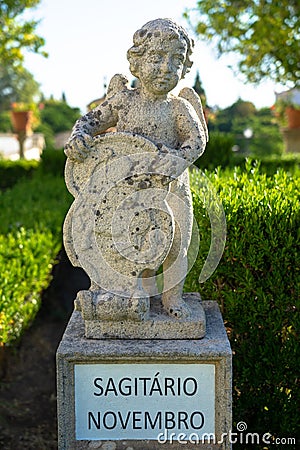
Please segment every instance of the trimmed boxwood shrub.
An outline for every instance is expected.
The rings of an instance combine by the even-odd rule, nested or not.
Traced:
[[[40,293],[50,284],[51,270],[62,244],[61,231],[63,221],[71,200],[70,196],[65,187],[63,178],[49,175],[36,174],[31,180],[24,180],[4,192],[0,193],[0,209],[1,213],[0,228],[0,270],[1,274],[0,293],[0,345],[9,345],[16,341],[33,320],[40,306]]]
[[[200,291],[203,298],[217,300],[221,308],[234,354],[234,423],[245,421],[248,426],[248,431],[263,434],[269,432],[278,437],[292,437],[296,435],[298,423],[299,388],[297,388],[299,365],[297,333],[300,329],[299,304],[300,285],[299,264],[299,203],[300,180],[296,168],[293,175],[280,169],[274,176],[268,176],[260,171],[259,166],[247,161],[245,168],[218,170],[213,173],[206,173],[221,198],[227,219],[227,242],[221,262],[212,277],[199,288],[198,278],[208,251],[210,242],[210,224],[201,199],[199,178],[195,170],[191,176],[195,217],[198,223],[201,237],[199,254],[196,262],[186,281],[185,290],[190,291]],[[39,171],[31,180],[23,181],[5,192],[0,193],[0,268],[1,272],[0,295],[0,342],[11,345],[32,321],[40,305],[40,293],[49,283],[52,264],[61,245],[61,225],[71,200],[61,176],[54,176]]]
[[[64,167],[66,159],[63,150],[45,149],[42,154],[41,161],[21,159],[23,160],[12,161],[4,159],[0,159],[0,189],[3,190],[11,187],[23,179],[30,179],[35,173],[38,168],[41,173],[50,173],[54,175],[62,176],[64,172]]]
[[[209,140],[206,149],[204,153],[195,163],[196,166],[202,169],[207,169],[212,170],[219,166],[224,168],[230,165],[233,158],[232,148],[234,144],[234,140],[232,136],[228,133],[216,132],[209,132]]]
[[[254,168],[258,163],[260,168],[260,172],[272,176],[281,169],[291,174],[295,174],[299,173],[300,165],[300,154],[287,153],[280,156],[276,155],[272,155],[268,157],[263,157],[259,159],[259,163],[254,159],[244,157],[240,155],[234,155],[233,159],[231,160],[230,167],[234,167],[238,166],[242,169],[246,168],[245,167],[246,163],[248,167],[250,163]]]
[[[233,352],[234,380],[234,422],[243,421],[247,423],[249,431],[263,434],[269,432],[275,436],[295,437],[298,427],[298,407],[300,403],[299,380],[299,341],[297,336],[300,328],[300,269],[299,242],[300,208],[300,178],[289,174],[281,170],[272,177],[268,177],[248,162],[245,171],[240,168],[207,174],[216,189],[224,207],[227,223],[227,238],[225,250],[219,266],[211,278],[200,287],[202,298],[219,301],[228,332]],[[199,178],[194,171],[192,178],[194,209],[201,236],[200,252],[197,261],[186,281],[185,291],[199,291],[198,277],[209,248],[211,227],[199,193]]]
[[[35,160],[23,160],[13,161],[2,159],[0,159],[0,189],[5,189],[11,187],[20,180],[24,178],[31,178],[35,172],[39,165],[39,162]]]
[[[54,175],[59,175],[63,176],[64,172],[64,168],[66,159],[63,149],[58,150],[52,149],[45,149],[41,156],[41,171],[45,173],[50,173]]]

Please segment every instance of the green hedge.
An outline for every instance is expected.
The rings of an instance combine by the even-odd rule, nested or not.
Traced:
[[[62,176],[64,172],[64,167],[66,158],[62,150],[47,149],[42,152],[41,161],[21,159],[23,160],[12,161],[4,159],[0,159],[0,189],[3,190],[14,186],[18,182],[23,179],[30,179],[36,173],[37,169],[44,174],[49,173]]]
[[[54,175],[59,175],[63,176],[66,157],[63,151],[63,149],[58,150],[50,149],[45,149],[41,156],[41,171],[44,173],[50,173]]]
[[[11,187],[20,180],[24,178],[31,178],[34,173],[39,166],[39,162],[35,160],[23,160],[13,161],[2,159],[0,159],[0,189],[5,189]]]
[[[234,423],[243,420],[248,424],[248,431],[262,434],[269,432],[275,435],[291,437],[295,436],[298,424],[299,391],[296,386],[299,367],[297,332],[300,328],[299,305],[300,284],[299,265],[299,197],[300,185],[299,172],[294,171],[294,176],[281,170],[271,177],[261,172],[248,160],[245,168],[207,173],[222,200],[227,220],[227,240],[224,254],[216,272],[200,289],[203,298],[217,300],[221,306],[234,354]],[[61,244],[61,224],[71,201],[61,176],[54,176],[40,171],[30,180],[22,181],[12,188],[0,194],[0,268],[1,272],[0,295],[0,343],[11,344],[32,321],[40,303],[40,293],[49,283],[51,268]],[[198,277],[209,248],[210,236],[210,225],[201,199],[199,178],[195,172],[191,175],[195,213],[201,234],[201,243],[199,255],[195,265],[187,278],[186,290],[191,291],[199,290]]]
[[[61,230],[64,217],[71,201],[71,197],[67,192],[62,177],[42,174],[37,174],[30,180],[24,180],[4,192],[0,193],[0,209],[1,213],[0,228],[0,269],[1,273],[0,294],[0,345],[9,345],[21,336],[22,332],[33,320],[40,306],[40,294],[48,285],[50,281],[52,265],[54,264],[56,256],[61,247]]]
[[[268,157],[263,157],[257,160],[256,159],[246,158],[240,155],[234,155],[229,165],[232,168],[237,166],[244,170],[246,163],[249,167],[249,163],[254,167],[259,164],[260,172],[271,176],[275,175],[277,171],[283,170],[291,174],[295,174],[299,173],[300,165],[300,154],[288,153],[280,155],[272,155]]]
[[[217,167],[221,167],[224,168],[230,165],[233,159],[233,155],[232,148],[234,144],[233,136],[228,133],[216,132],[213,131],[209,133],[209,140],[206,149],[204,153],[195,163],[195,165],[203,170],[206,169],[212,170]]]
[[[259,159],[260,164],[260,171],[270,176],[272,176],[280,169],[293,173],[299,169],[300,163],[300,153],[284,153],[281,155],[275,154],[271,154],[268,156],[254,157],[252,156],[249,158],[242,154],[233,152],[232,150],[234,142],[233,136],[229,133],[225,133],[213,131],[209,133],[209,140],[205,152],[195,163],[198,168],[203,169],[213,170],[218,167],[225,168],[230,167],[228,168],[240,167],[244,169],[246,161],[247,160],[251,159],[254,166]]]
[[[253,168],[248,160],[246,170],[239,168],[207,175],[215,187],[224,207],[227,223],[227,239],[224,254],[214,275],[199,288],[203,298],[217,300],[221,307],[229,335],[233,352],[234,378],[234,416],[235,424],[239,421],[245,421],[248,425],[248,432],[269,433],[279,436],[295,437],[298,425],[300,397],[299,390],[299,342],[297,336],[300,329],[300,276],[299,272],[300,178],[289,174],[281,170],[271,178],[259,172],[259,167]],[[192,178],[194,209],[201,236],[201,245],[198,259],[187,279],[185,287],[187,291],[199,290],[198,277],[209,248],[211,228],[199,194],[200,184],[198,175],[194,172]]]

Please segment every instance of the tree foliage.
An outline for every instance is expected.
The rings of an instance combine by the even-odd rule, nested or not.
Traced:
[[[206,94],[201,81],[200,76],[198,71],[197,70],[196,77],[194,83],[193,89],[194,89],[201,99],[202,103],[202,106],[206,106]]]
[[[222,110],[217,110],[209,122],[209,127],[210,131],[223,133],[227,135],[233,136],[234,144],[238,146],[242,154],[249,153],[254,157],[262,157],[281,154],[283,149],[283,144],[282,135],[270,108],[265,108],[257,110],[251,102],[238,99],[234,104]],[[246,129],[252,129],[252,137],[247,139],[244,134]]]
[[[21,66],[24,58],[23,51],[27,50],[47,56],[47,54],[41,49],[45,43],[44,39],[36,34],[35,31],[39,21],[25,19],[23,14],[27,10],[36,7],[40,2],[40,0],[0,0],[0,65],[17,67]]]
[[[240,53],[240,59],[238,65],[240,72],[244,74],[249,82],[257,83],[266,77],[274,81],[294,86],[299,84],[300,74],[299,58],[300,52],[300,0],[199,0],[195,10],[189,10],[184,15],[194,23],[194,28],[199,36],[216,44],[220,57],[223,53],[234,52]]]
[[[20,68],[17,70],[10,66],[0,66],[0,112],[9,110],[12,103],[16,102],[19,103],[34,103],[41,95],[39,85],[34,79],[32,74],[24,68]]]
[[[54,133],[71,130],[76,120],[80,117],[81,113],[79,108],[74,108],[69,106],[66,102],[57,100],[51,99],[44,102],[44,107],[41,111],[41,122],[48,125]]]

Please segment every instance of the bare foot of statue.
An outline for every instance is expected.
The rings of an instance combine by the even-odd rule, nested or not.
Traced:
[[[181,319],[190,317],[191,313],[190,309],[180,295],[179,297],[177,292],[177,298],[172,291],[173,290],[170,290],[162,295],[162,302],[164,309],[167,313],[168,315],[177,319]]]

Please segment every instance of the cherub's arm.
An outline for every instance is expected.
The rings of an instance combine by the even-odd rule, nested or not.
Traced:
[[[93,137],[103,132],[109,128],[116,126],[118,119],[118,108],[116,107],[121,100],[120,97],[120,93],[125,87],[126,79],[121,75],[115,75],[112,79],[110,83],[105,101],[97,107],[80,118],[75,124],[70,137],[65,147],[65,154],[72,159],[82,161],[88,154],[93,144]]]
[[[183,99],[179,99],[178,105],[177,124],[177,129],[180,142],[180,148],[177,155],[184,159],[189,163],[192,163],[201,156],[205,149],[207,141],[207,130],[200,121],[198,116],[195,110],[189,102]]]
[[[115,125],[117,121],[117,110],[112,109],[110,101],[105,101],[101,105],[81,117],[75,124],[70,137],[65,146],[65,154],[72,159],[81,160],[86,157],[92,145],[94,136],[106,130],[106,129]]]
[[[161,171],[159,173],[176,178],[182,174],[195,160],[199,158],[204,151],[207,142],[206,131],[200,121],[199,118],[191,104],[186,100],[182,98],[177,98],[174,103],[176,122],[177,134],[179,145],[177,148],[171,148],[163,144],[157,144],[160,157],[154,169]]]

